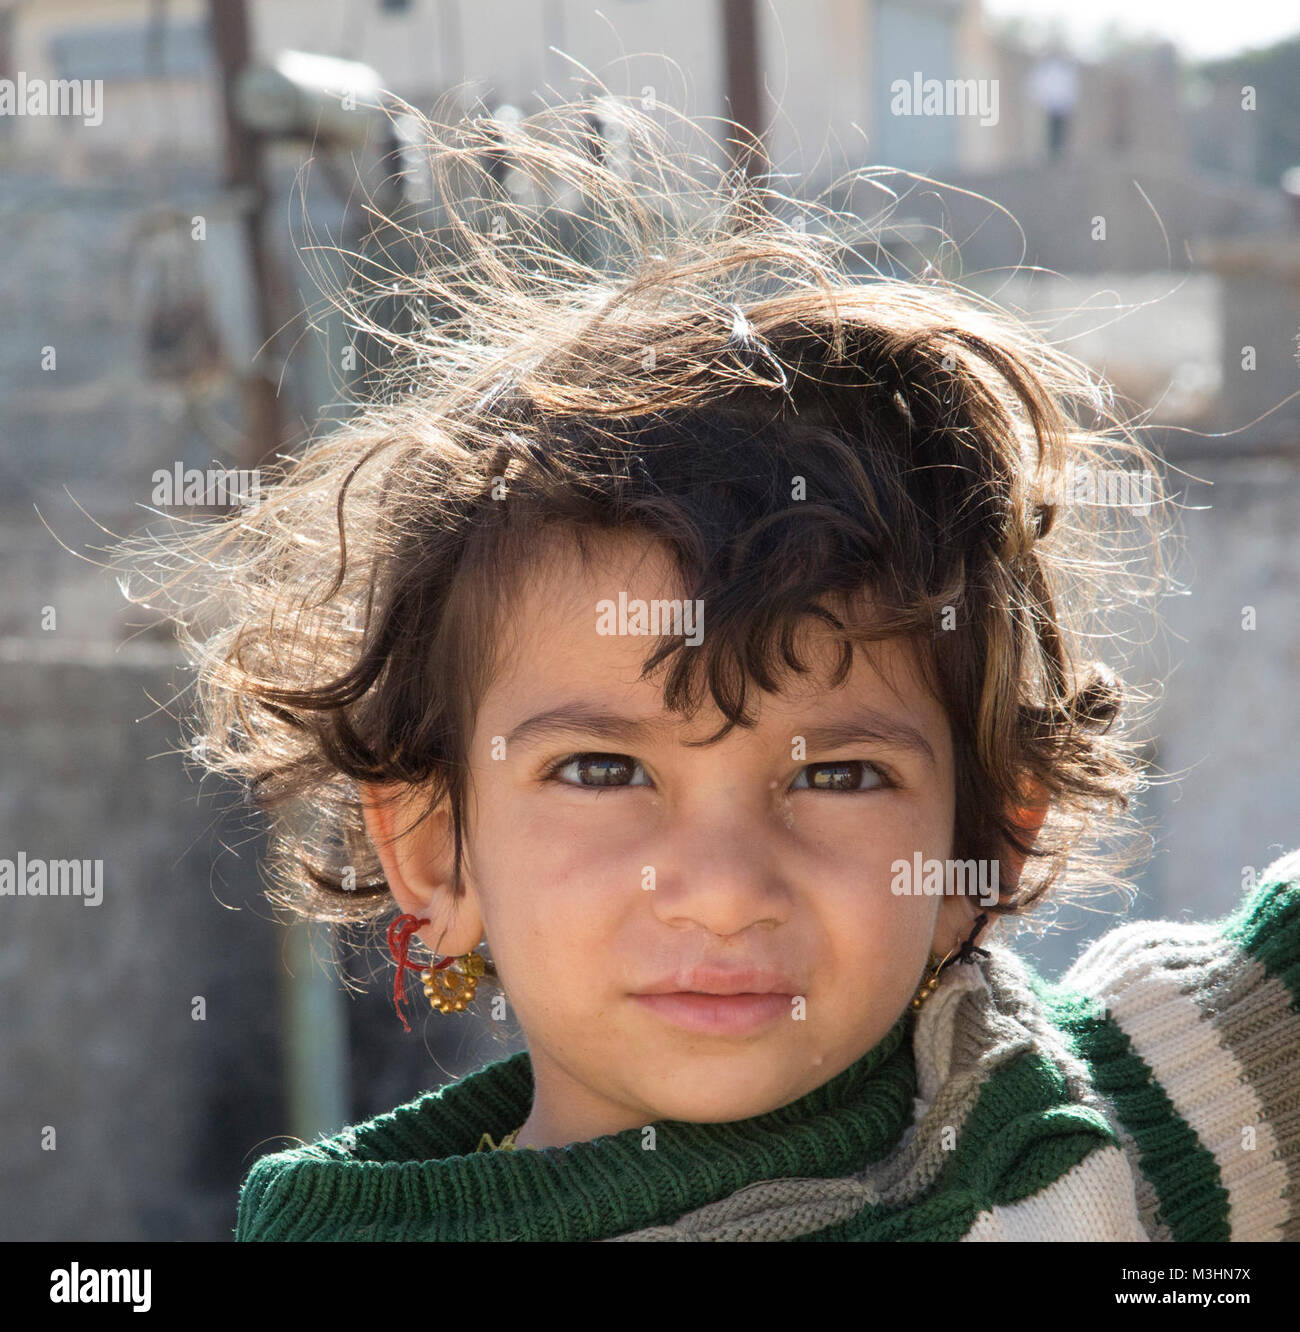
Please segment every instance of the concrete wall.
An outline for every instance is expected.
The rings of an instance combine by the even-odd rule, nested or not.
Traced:
[[[94,186],[70,189],[51,174],[9,172],[0,235],[9,260],[0,276],[8,319],[0,341],[0,858],[103,861],[103,898],[93,908],[77,897],[0,896],[0,1191],[0,1240],[229,1239],[239,1183],[255,1158],[301,1130],[286,1091],[287,934],[262,896],[257,861],[263,843],[235,791],[197,785],[181,755],[178,722],[188,681],[165,638],[139,628],[155,617],[126,603],[100,567],[111,534],[126,534],[144,521],[155,467],[228,465],[240,411],[235,379],[255,344],[239,332],[239,301],[223,310],[221,295],[243,280],[234,249],[221,243],[223,204],[212,175],[171,171],[163,188],[152,171],[118,172]],[[342,1025],[344,1079],[336,1128],[388,1108],[511,1047],[474,1031],[471,1019],[427,1017],[407,1036],[391,1009],[391,972],[374,954],[344,959],[352,975],[376,974],[364,997],[345,996],[339,979],[321,971]],[[149,220],[177,209],[213,220],[200,273],[224,359],[183,380],[153,378],[148,355]],[[312,399],[290,374],[287,402]],[[45,347],[55,349],[53,369],[41,369]],[[206,1003],[204,1021],[192,1016],[196,996]]]
[[[1118,669],[1126,658],[1129,678],[1157,694],[1149,728],[1157,774],[1135,810],[1151,826],[1155,842],[1151,858],[1135,876],[1139,895],[1130,908],[1115,893],[1052,913],[1054,932],[1041,939],[1026,930],[1016,945],[1052,975],[1067,965],[1085,943],[1116,919],[1210,920],[1232,909],[1257,873],[1277,856],[1300,845],[1300,786],[1293,773],[1295,740],[1300,723],[1300,548],[1294,540],[1295,514],[1300,503],[1300,450],[1254,457],[1188,447],[1171,438],[1167,454],[1173,466],[1168,483],[1183,508],[1167,554],[1186,593],[1166,600],[1156,621],[1134,616],[1129,647],[1101,654]]]

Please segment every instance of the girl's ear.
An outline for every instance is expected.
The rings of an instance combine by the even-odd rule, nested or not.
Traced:
[[[453,899],[454,871],[454,842],[450,812],[444,804],[430,813],[417,796],[401,786],[360,783],[363,815],[369,836],[382,865],[386,881],[402,913],[430,920],[416,934],[425,944],[440,955],[462,955],[474,950],[484,935],[477,896],[467,874],[462,875],[463,892],[459,901]]]
[[[969,935],[974,920],[982,908],[977,899],[953,896],[944,898],[940,903],[937,928],[932,950],[942,956],[947,950],[947,945],[940,947],[940,941],[950,939],[959,944]],[[1009,819],[1021,832],[1023,839],[1032,845],[1051,807],[1041,789],[1036,784],[1025,797],[1026,802],[1010,810]],[[1010,895],[1018,883],[1026,856],[1007,846],[999,858],[998,889],[1000,898]],[[998,924],[998,916],[991,916],[981,935],[981,939],[987,939]]]
[[[1020,831],[1022,840],[1032,844],[1036,839],[1039,831],[1050,809],[1050,805],[1040,787],[1035,784],[1028,795],[1025,803],[1010,810],[1008,816],[1010,822]],[[1010,884],[1018,883],[1026,856],[1008,846],[1002,858],[1006,862],[1007,878]]]

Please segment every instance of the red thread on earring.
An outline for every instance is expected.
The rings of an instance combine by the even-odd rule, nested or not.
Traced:
[[[428,967],[408,961],[407,955],[412,935],[422,926],[431,922],[426,918],[418,918],[412,914],[403,914],[390,923],[387,933],[388,947],[397,964],[394,986],[394,1007],[407,1032],[411,1030],[402,1011],[404,1000],[404,973],[407,968],[421,973],[425,970],[440,970],[448,966],[456,959],[451,954],[443,960]]]

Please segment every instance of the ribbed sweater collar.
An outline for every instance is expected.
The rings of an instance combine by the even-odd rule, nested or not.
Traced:
[[[909,1008],[879,1044],[835,1077],[785,1107],[746,1120],[705,1124],[663,1119],[656,1123],[653,1149],[640,1127],[561,1147],[477,1152],[484,1130],[495,1139],[524,1123],[532,1104],[533,1072],[527,1051],[515,1054],[363,1124],[302,1148],[264,1156],[252,1169],[240,1193],[237,1240],[317,1240],[590,1241],[669,1222],[758,1181],[783,1177],[843,1178],[890,1154],[910,1124],[916,1081]]]

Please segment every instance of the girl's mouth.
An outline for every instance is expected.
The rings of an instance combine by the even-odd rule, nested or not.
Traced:
[[[752,1034],[770,1025],[781,1017],[790,1015],[792,995],[777,993],[748,993],[724,995],[693,992],[674,992],[657,994],[634,994],[634,999],[666,1021],[686,1031],[723,1036],[740,1036]]]

